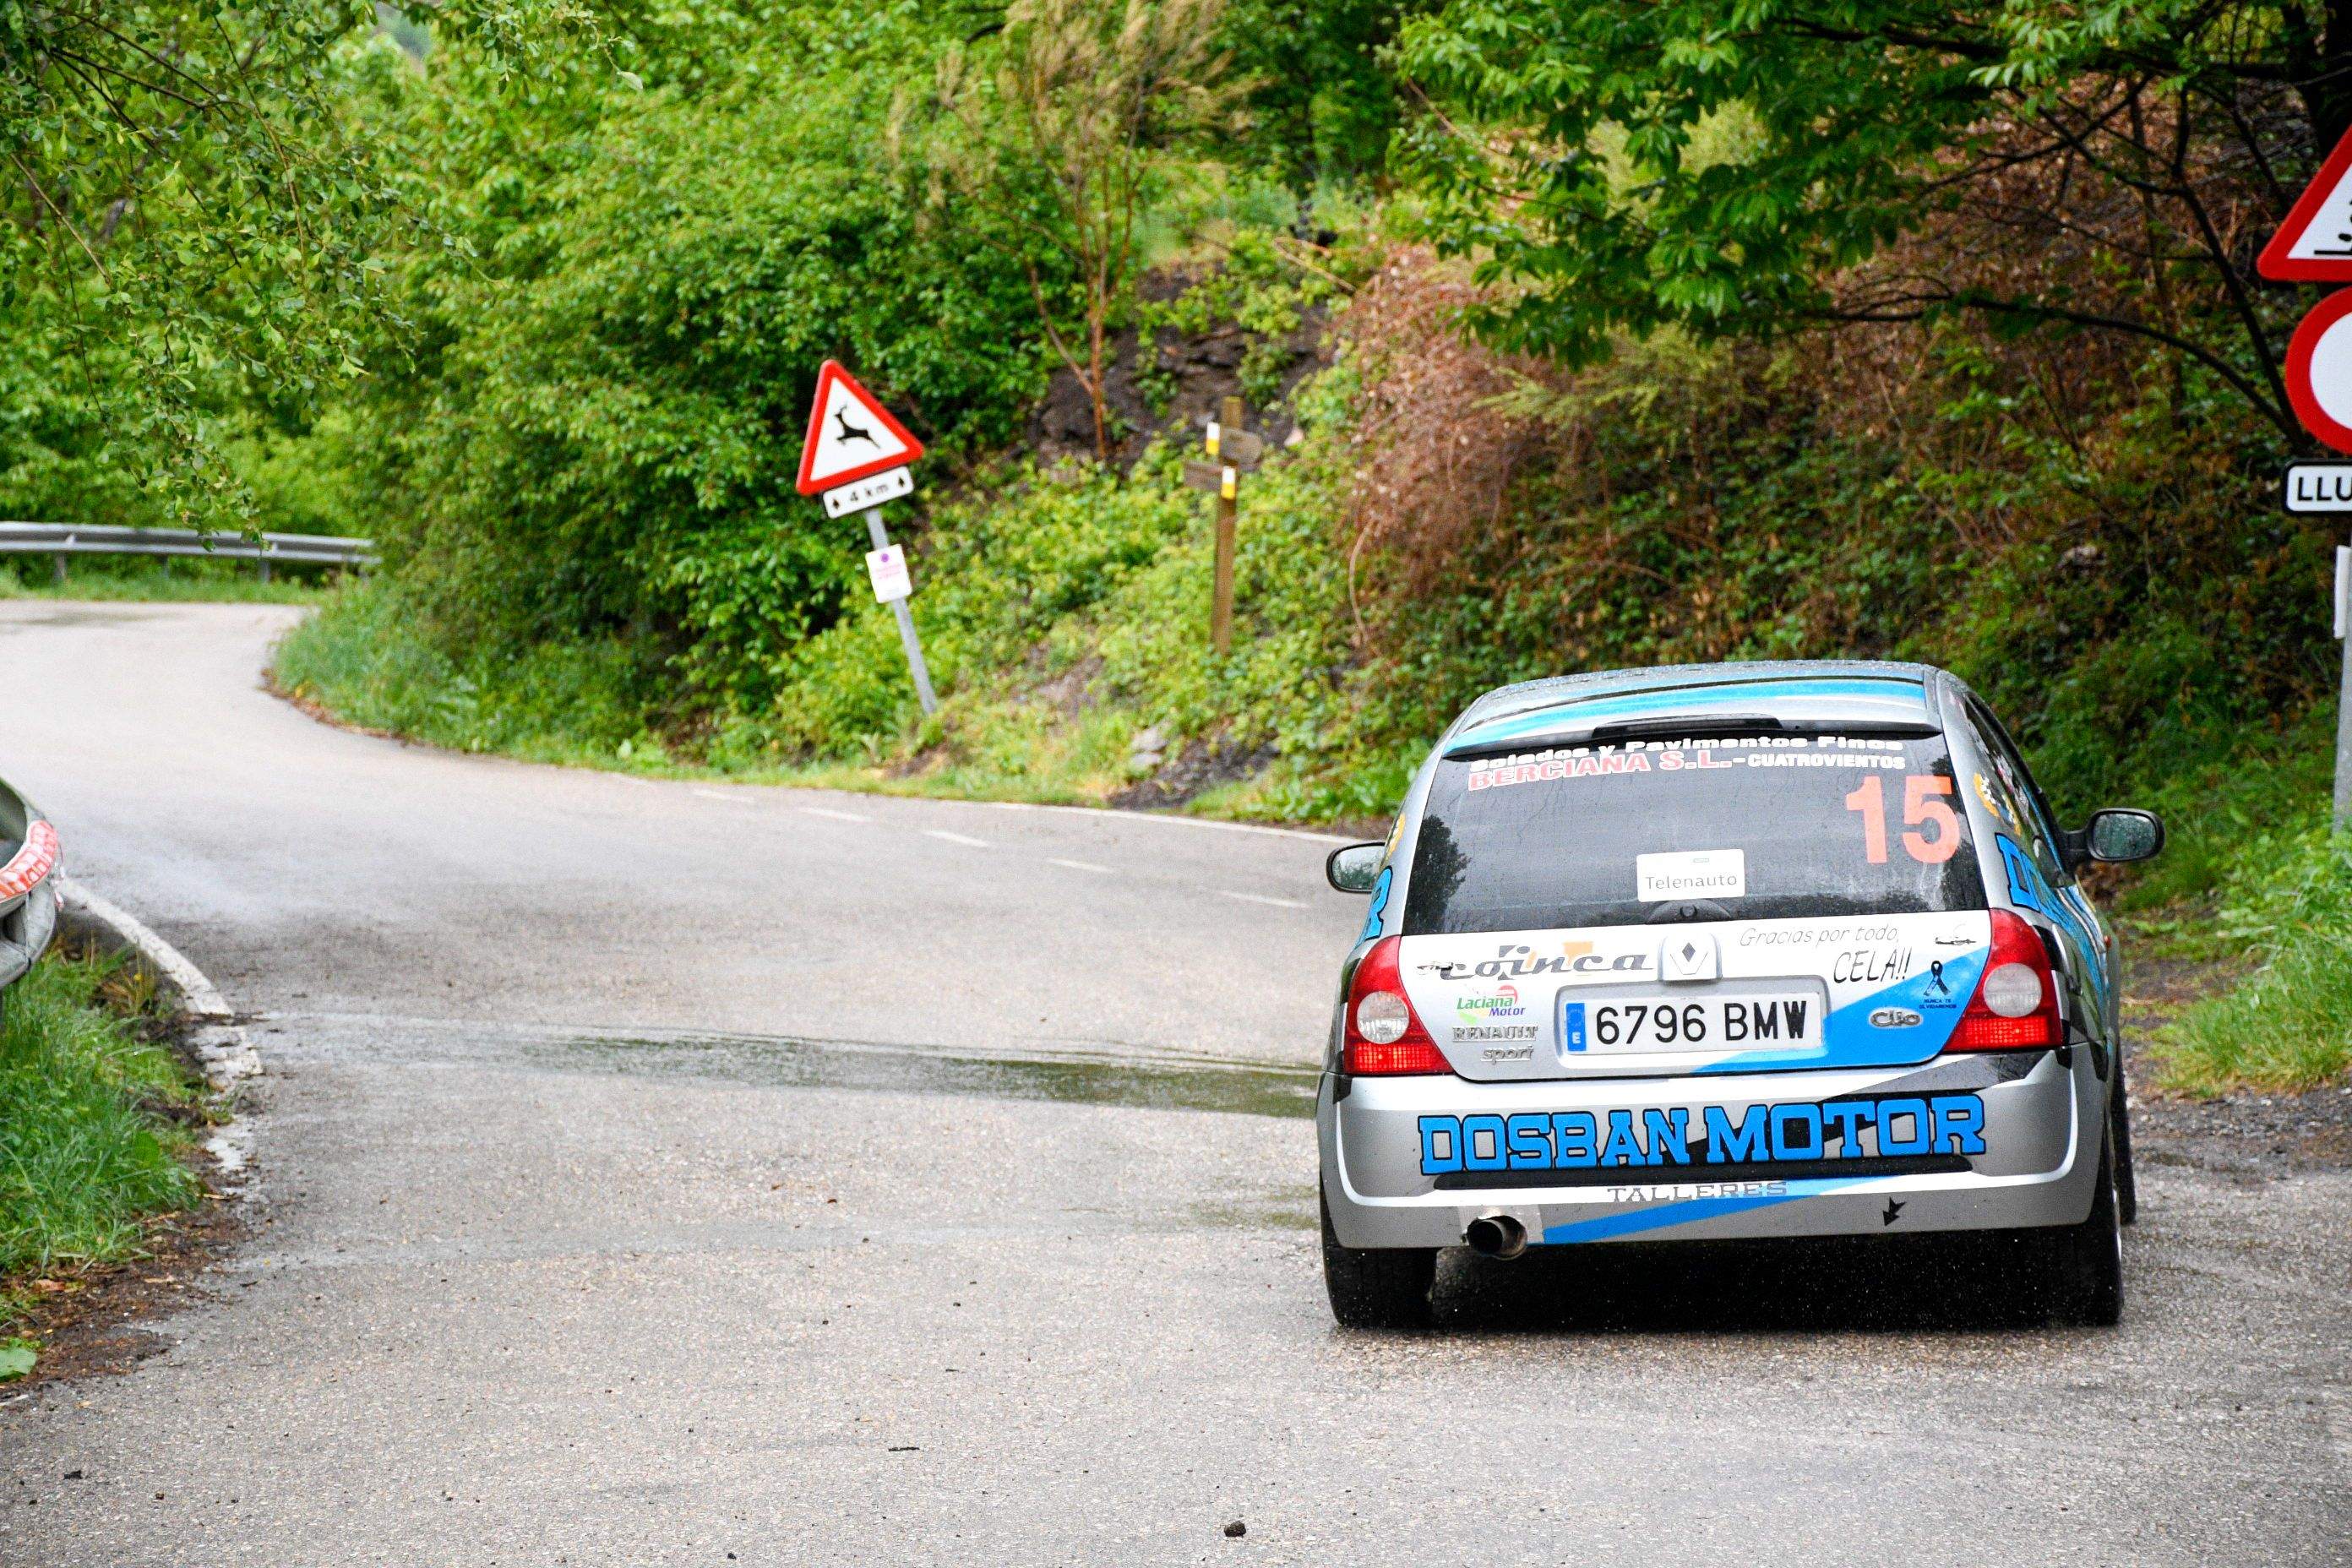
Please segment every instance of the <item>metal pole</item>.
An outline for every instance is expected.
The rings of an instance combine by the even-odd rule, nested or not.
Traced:
[[[1222,656],[1230,647],[1234,602],[1234,581],[1236,542],[1237,500],[1220,493],[1216,501],[1212,628],[1213,649]],[[1223,400],[1221,414],[1222,428],[1238,432],[1244,421],[1244,405],[1239,395],[1226,395]]]
[[[938,705],[908,599],[892,601],[893,610],[922,710],[927,716],[935,712]],[[866,509],[865,514],[875,551],[887,549],[890,542],[884,525],[880,507]]]
[[[2345,596],[2352,587],[2345,579],[2351,565],[2342,549],[2337,552],[2337,579],[2335,589],[2339,634],[2342,639],[2334,794],[2334,823],[2339,832],[2352,827],[2352,615],[2346,614]]]

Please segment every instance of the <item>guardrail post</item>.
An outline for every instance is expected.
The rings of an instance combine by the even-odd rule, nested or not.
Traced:
[[[68,582],[68,558],[63,552],[53,556],[53,581],[56,585],[62,586]]]

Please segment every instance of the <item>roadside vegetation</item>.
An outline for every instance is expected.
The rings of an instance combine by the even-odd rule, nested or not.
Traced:
[[[1774,9],[1729,28],[1720,5],[1537,0],[1026,0],[974,13],[775,4],[446,7],[299,35],[219,68],[287,74],[289,121],[194,170],[312,247],[238,259],[288,317],[330,321],[327,335],[281,345],[242,313],[152,318],[155,337],[77,335],[63,307],[99,297],[91,263],[192,288],[166,241],[200,219],[173,185],[105,238],[26,224],[45,289],[3,305],[84,391],[26,372],[27,416],[0,426],[0,510],[53,517],[136,512],[376,536],[387,569],[333,590],[278,656],[280,687],[336,718],[450,746],[578,763],[1339,822],[1384,818],[1429,737],[1472,695],[1501,680],[1617,664],[1836,655],[1925,658],[1957,669],[2004,712],[2064,813],[2133,802],[2167,815],[2168,857],[2103,890],[2139,926],[2135,952],[2221,963],[2235,983],[2164,1031],[2166,1081],[2193,1092],[2342,1080],[2352,865],[2325,828],[2336,655],[2326,621],[2330,531],[2279,512],[2270,487],[2297,439],[2275,371],[2305,293],[2261,284],[2251,256],[2352,110],[2352,37],[2313,37],[2300,6],[2146,0],[2084,14],[2032,4]],[[916,502],[894,507],[943,709],[916,711],[889,618],[865,591],[861,537],[791,488],[815,364],[843,358],[931,444]],[[1272,455],[1244,484],[1234,650],[1207,650],[1208,505],[1178,479],[1203,415],[1240,394]],[[90,213],[147,166],[71,163]],[[139,391],[175,331],[205,336],[160,399]],[[298,216],[278,190],[332,177],[336,199]]]
[[[8,991],[0,1033],[0,1381],[30,1370],[32,1345],[8,1331],[40,1290],[66,1288],[80,1271],[141,1256],[157,1217],[194,1205],[204,1190],[189,1161],[203,1118],[204,1089],[158,1035],[152,990],[112,961],[70,958],[52,952]]]
[[[316,604],[323,599],[325,584],[321,578],[279,571],[265,583],[251,563],[219,561],[76,558],[60,583],[45,557],[18,558],[11,567],[0,567],[0,598],[116,601]]]

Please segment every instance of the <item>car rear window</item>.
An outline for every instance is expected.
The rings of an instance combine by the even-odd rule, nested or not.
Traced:
[[[1638,923],[1659,914],[1662,904],[1707,900],[1730,918],[1822,917],[1983,909],[1986,901],[1961,797],[1943,739],[1828,734],[1632,742],[1623,746],[1560,748],[1440,762],[1423,817],[1403,921],[1406,934],[1438,934]]]

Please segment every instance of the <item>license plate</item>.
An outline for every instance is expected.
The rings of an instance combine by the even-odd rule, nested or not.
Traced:
[[[1761,992],[1734,994],[1670,994],[1613,996],[1605,1001],[1563,995],[1560,1007],[1559,1047],[1564,1056],[1769,1049],[1818,1045],[1822,1037],[1822,1000],[1815,994]]]

